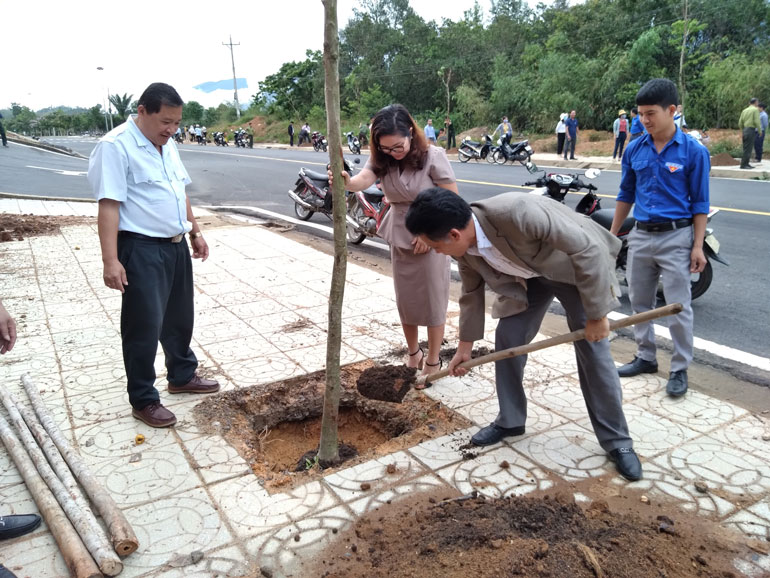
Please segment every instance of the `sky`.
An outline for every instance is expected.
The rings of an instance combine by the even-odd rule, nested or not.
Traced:
[[[10,108],[12,101],[36,110],[51,106],[106,106],[107,94],[130,94],[136,100],[149,83],[161,81],[173,85],[185,101],[196,100],[206,107],[233,100],[233,90],[219,90],[208,94],[192,88],[200,83],[232,79],[232,62],[227,42],[240,43],[234,49],[236,75],[247,79],[248,88],[238,90],[240,104],[247,104],[258,90],[258,82],[278,71],[284,62],[305,60],[306,49],[323,50],[323,5],[321,0],[227,0],[221,3],[201,0],[169,0],[118,2],[99,0],[32,0],[11,6],[10,0],[0,0],[0,11],[3,15],[0,109]],[[411,7],[426,20],[459,19],[473,6],[473,0],[410,0]],[[338,0],[339,27],[343,29],[360,0]],[[490,0],[478,0],[482,9],[488,12]]]

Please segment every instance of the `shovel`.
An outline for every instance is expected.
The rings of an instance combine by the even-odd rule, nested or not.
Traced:
[[[470,368],[500,360],[526,354],[558,345],[577,341],[585,338],[585,330],[581,329],[547,339],[495,352],[461,363],[456,367]],[[680,303],[674,303],[610,322],[610,331],[657,319],[662,317],[676,314],[682,311],[683,307]],[[449,369],[445,369],[425,377],[421,377],[416,380],[417,385],[427,384],[450,375]]]

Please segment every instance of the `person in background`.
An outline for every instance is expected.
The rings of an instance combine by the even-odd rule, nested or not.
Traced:
[[[613,161],[617,158],[621,160],[623,153],[623,149],[628,130],[628,121],[626,117],[626,111],[622,109],[618,111],[618,117],[613,124],[613,131],[615,138],[615,144],[613,152]]]
[[[709,182],[710,158],[708,150],[693,137],[684,133],[674,121],[679,96],[676,87],[669,79],[654,79],[647,82],[636,95],[636,103],[647,131],[646,135],[630,143],[622,160],[621,182],[610,232],[616,236],[633,206],[636,226],[628,236],[627,274],[631,305],[635,314],[653,309],[657,301],[658,282],[662,280],[666,303],[682,303],[683,311],[669,318],[669,328],[674,349],[666,391],[670,397],[682,397],[688,390],[687,370],[693,356],[693,312],[691,304],[691,274],[703,272],[707,262],[703,249],[709,204]],[[620,378],[658,372],[654,327],[651,322],[634,325],[634,333],[637,349],[634,359],[617,370]]]
[[[600,225],[565,206],[538,195],[507,193],[468,204],[458,195],[439,189],[429,189],[420,193],[406,215],[407,230],[437,252],[450,255],[457,260],[462,286],[460,299],[459,342],[449,368],[452,375],[461,376],[468,372],[458,364],[470,360],[474,341],[484,338],[486,287],[498,294],[492,309],[492,316],[499,319],[495,333],[495,349],[499,351],[532,342],[552,301],[557,297],[566,313],[570,330],[585,329],[585,339],[573,343],[577,359],[579,381],[591,424],[601,447],[615,463],[620,474],[631,481],[642,478],[641,463],[634,451],[622,405],[622,389],[610,350],[608,313],[619,305],[615,260],[622,243]],[[522,384],[527,356],[517,356],[497,361],[495,367],[499,412],[495,420],[471,436],[471,443],[477,446],[491,446],[506,438],[524,435],[528,401]]]
[[[309,125],[306,120],[301,128],[298,142],[298,146],[301,146],[305,142],[310,143],[310,134],[311,130]]]
[[[567,160],[567,154],[569,151],[569,160],[576,160],[574,154],[579,131],[579,122],[576,116],[576,111],[572,110],[568,119],[565,120],[565,124],[567,132],[567,141],[563,155],[565,160]]]
[[[739,119],[739,128],[742,132],[743,146],[743,153],[739,169],[749,169],[753,168],[749,163],[752,150],[755,145],[756,135],[761,131],[761,124],[757,98],[751,98],[748,106],[742,112]]]
[[[557,123],[555,131],[557,136],[557,155],[562,155],[564,147],[566,135],[566,126],[564,122],[568,116],[567,113],[562,113]]]
[[[510,144],[512,137],[512,125],[508,120],[507,116],[503,116],[501,122],[495,130],[492,135],[499,133],[501,138],[502,144]]]
[[[8,147],[7,140],[6,132],[2,122],[3,115],[0,112],[0,139],[2,142],[2,146],[4,147]]]
[[[446,150],[448,151],[452,148],[456,148],[455,128],[449,116],[446,116],[444,122],[447,139],[447,143]]]
[[[359,126],[359,130],[358,137],[361,148],[368,145],[369,125],[365,122],[361,122]]]
[[[454,173],[443,149],[431,145],[406,108],[397,103],[379,110],[371,125],[370,158],[365,167],[352,178],[346,171],[342,173],[346,191],[363,191],[380,177],[383,191],[392,205],[376,233],[390,244],[396,302],[408,350],[407,366],[422,369],[423,376],[440,370],[441,364],[439,356],[444,333],[449,294],[450,267],[449,258],[436,252],[406,230],[405,215],[411,203],[421,190],[438,186],[457,194],[458,190]],[[423,352],[418,339],[419,326],[427,326],[428,340],[428,353]]]
[[[424,128],[424,133],[426,138],[431,145],[435,145],[437,140],[435,130],[432,123],[432,119],[428,119],[425,127]]]
[[[679,128],[685,130],[687,126],[683,112],[683,104],[678,104],[674,117],[674,122]]]
[[[756,162],[759,163],[762,161],[764,139],[768,128],[768,115],[765,110],[765,104],[760,102],[758,105],[760,112],[760,129],[755,138],[755,143],[754,145],[756,158]]]
[[[294,147],[294,138],[295,130],[293,125],[293,121],[290,121],[290,122],[288,126],[288,133],[290,141],[290,147]]]
[[[645,132],[644,127],[638,115],[638,109],[635,107],[631,109],[631,122],[629,143],[642,136]]]
[[[98,201],[98,231],[102,255],[104,284],[122,294],[121,335],[128,393],[133,417],[152,427],[168,427],[177,423],[174,414],[162,405],[155,384],[156,378],[155,363],[159,340],[164,351],[169,393],[213,393],[219,390],[219,383],[197,375],[198,361],[190,346],[194,323],[194,295],[192,261],[185,235],[189,234],[194,258],[208,259],[209,250],[185,192],[185,186],[191,182],[171,136],[181,120],[183,101],[174,88],[164,83],[153,83],[145,90],[138,102],[137,114],[104,136],[93,150],[89,159],[88,180]]]

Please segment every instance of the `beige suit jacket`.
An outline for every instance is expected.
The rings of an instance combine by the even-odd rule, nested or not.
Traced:
[[[622,242],[591,219],[543,196],[518,193],[508,193],[471,204],[472,210],[490,241],[507,259],[547,279],[576,286],[588,319],[600,319],[620,304],[617,298],[620,292],[615,271],[615,260]],[[498,294],[492,312],[493,318],[504,318],[527,310],[528,304],[526,290],[518,278],[500,272],[493,268],[481,257],[467,254],[457,260],[462,281],[462,291],[460,299],[460,341],[476,341],[484,336],[485,285]]]

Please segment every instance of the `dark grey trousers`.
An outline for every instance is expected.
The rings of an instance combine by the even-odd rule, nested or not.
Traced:
[[[757,131],[754,127],[743,128],[742,139],[743,137],[743,152],[740,166],[743,167],[749,166],[749,163],[754,146]]]
[[[574,343],[580,385],[594,431],[601,446],[607,452],[620,447],[633,447],[622,406],[622,392],[617,370],[611,356],[609,343],[606,338],[598,342],[579,341]],[[558,297],[567,314],[568,327],[574,331],[585,327],[586,316],[576,286],[554,282],[541,278],[528,279],[528,309],[516,315],[500,319],[496,331],[496,351],[532,342],[553,298]],[[496,362],[496,386],[500,411],[494,423],[507,428],[525,425],[527,411],[527,401],[523,387],[523,377],[527,356],[518,356]]]
[[[197,368],[197,359],[190,347],[194,322],[192,262],[185,238],[179,243],[161,242],[118,235],[118,257],[126,272],[128,283],[122,298],[121,329],[124,362],[127,378],[127,388],[131,406],[139,410],[160,398],[154,385],[156,378],[154,365],[159,340],[164,352],[168,382],[177,385],[184,385],[192,379]]]

